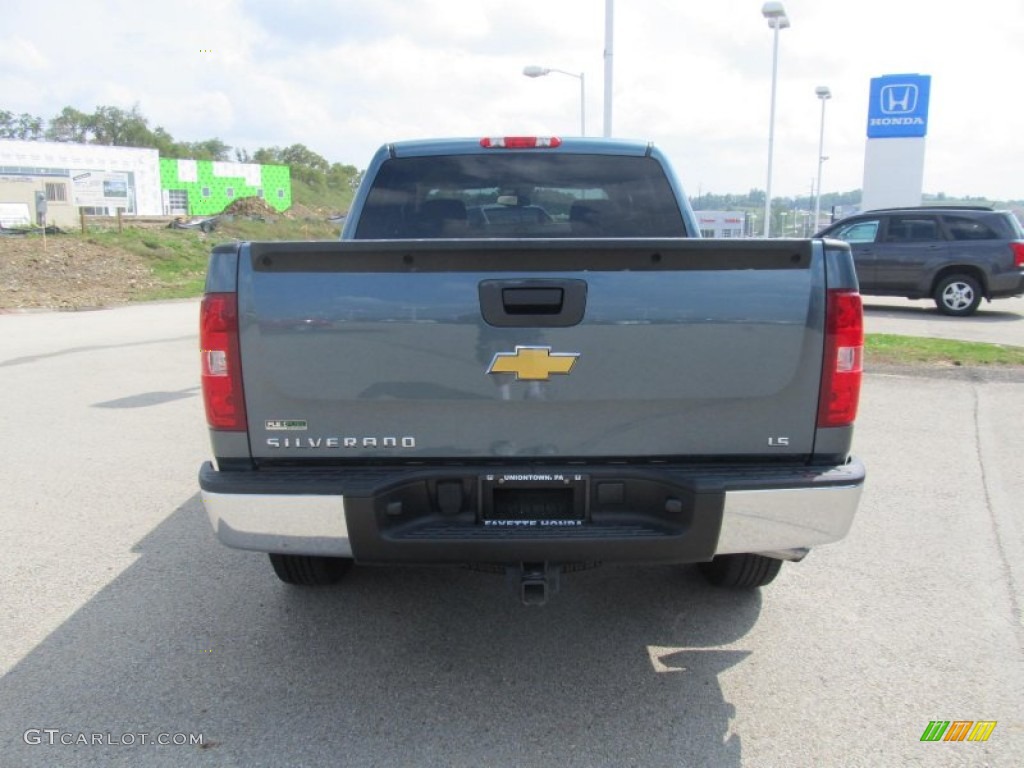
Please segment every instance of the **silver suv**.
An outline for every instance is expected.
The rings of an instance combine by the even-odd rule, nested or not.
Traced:
[[[846,218],[821,231],[817,236],[840,239],[850,244],[862,293],[871,295],[900,296],[912,299],[933,298],[941,313],[954,316],[966,316],[974,313],[983,297],[989,300],[1024,295],[1024,229],[1013,213],[982,207],[931,206],[872,210]]]

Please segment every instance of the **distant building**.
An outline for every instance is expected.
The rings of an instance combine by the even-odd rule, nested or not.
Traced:
[[[278,212],[289,209],[292,204],[289,166],[159,158],[160,176],[165,214],[217,215],[234,200],[241,197],[259,197]]]
[[[285,166],[168,159],[161,158],[155,149],[58,142],[0,140],[0,224],[7,227],[39,223],[37,212],[45,200],[47,223],[66,228],[77,226],[80,210],[89,215],[115,215],[119,208],[127,215],[147,216],[168,215],[206,215],[220,213],[235,197],[260,196],[275,210],[284,211],[292,205],[289,167]]]
[[[36,192],[40,193],[46,203],[46,221],[66,228],[77,224],[80,207],[88,214],[114,213],[118,207],[132,215],[158,215],[162,213],[158,150],[85,144],[12,140],[0,140],[0,220],[6,227],[36,223]]]
[[[747,235],[747,214],[743,211],[695,211],[702,237],[711,238],[740,238]]]

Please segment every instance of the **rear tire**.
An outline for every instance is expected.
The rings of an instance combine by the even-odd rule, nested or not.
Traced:
[[[982,299],[981,287],[977,279],[965,274],[953,274],[942,278],[936,287],[933,297],[939,311],[945,315],[962,317],[974,314]]]
[[[711,562],[699,563],[698,566],[705,579],[714,586],[742,589],[750,589],[768,585],[778,574],[784,561],[755,554],[729,554],[715,557]]]
[[[278,578],[285,583],[302,586],[324,586],[337,583],[351,568],[352,560],[348,558],[269,553],[269,559]]]

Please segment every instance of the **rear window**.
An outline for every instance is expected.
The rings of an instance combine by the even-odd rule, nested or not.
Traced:
[[[895,215],[889,217],[885,242],[898,243],[926,242],[944,240],[938,222],[936,217],[911,215]]]
[[[661,165],[653,158],[531,152],[482,154],[389,159],[377,175],[361,214],[355,237],[361,239],[533,237],[687,237],[682,215]]]
[[[1016,215],[1012,213],[1006,214],[1006,219],[1009,225],[1014,234],[1014,237],[1018,239],[1024,239],[1024,227],[1018,219]]]
[[[960,241],[967,240],[982,240],[1001,239],[1000,235],[987,223],[979,218],[951,215],[944,215],[944,221],[952,239]],[[998,220],[990,219],[993,223]]]

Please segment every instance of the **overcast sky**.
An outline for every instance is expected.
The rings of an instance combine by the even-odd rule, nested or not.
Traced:
[[[181,141],[215,138],[248,150],[301,143],[330,160],[365,167],[373,151],[383,142],[418,137],[526,134],[574,135],[579,132],[579,80],[559,74],[531,80],[520,73],[531,64],[585,73],[587,133],[600,136],[603,123],[605,0],[45,0],[4,0],[0,36],[0,109],[51,118],[67,105],[90,113],[98,105],[133,107]],[[834,96],[826,105],[824,191],[848,191],[862,186],[870,78],[886,74],[921,73],[933,76],[923,191],[1024,200],[1024,110],[1019,86],[1024,65],[1024,0],[784,0],[792,26],[780,33],[773,195],[807,195],[815,176],[821,105],[814,87],[827,84]],[[773,37],[756,0],[620,0],[615,4],[613,135],[654,140],[671,159],[689,193],[740,193],[765,188]]]

